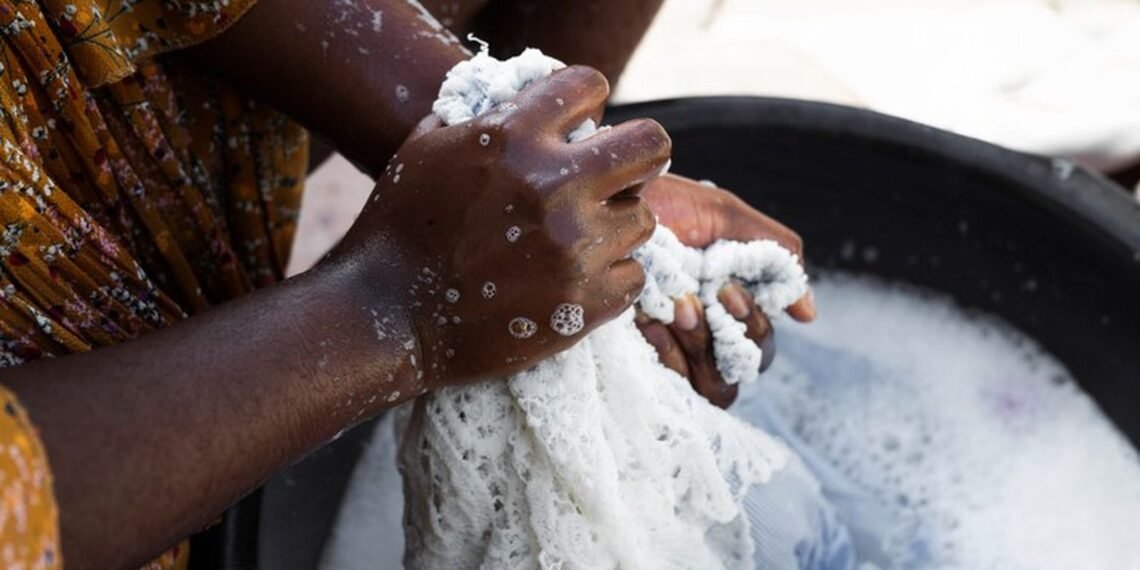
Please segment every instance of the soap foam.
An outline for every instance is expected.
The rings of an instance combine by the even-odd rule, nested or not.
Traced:
[[[886,523],[884,550],[897,568],[962,568],[1115,570],[1140,567],[1140,458],[1132,446],[1101,413],[1064,367],[1032,340],[995,318],[967,313],[945,298],[868,278],[832,274],[814,285],[821,318],[811,325],[780,328],[780,355],[763,381],[744,387],[734,412],[806,445],[805,460],[817,455],[823,467],[814,469],[826,488],[851,483],[864,490]],[[841,497],[835,501],[842,514],[849,500]],[[859,516],[853,516],[852,527],[860,527]]]

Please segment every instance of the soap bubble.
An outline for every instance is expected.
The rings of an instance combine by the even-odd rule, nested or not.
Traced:
[[[521,236],[521,229],[517,226],[512,226],[506,230],[506,237],[507,241],[513,243],[517,241]]]
[[[584,308],[580,305],[567,303],[563,303],[556,308],[551,317],[550,324],[555,331],[564,336],[572,336],[581,331],[584,327]]]
[[[497,291],[496,285],[492,281],[488,281],[483,284],[481,292],[483,297],[488,300],[492,299],[495,295]]]
[[[445,293],[445,298],[448,302],[453,304],[458,302],[460,298],[460,293],[457,289],[453,288],[449,288]]]
[[[490,135],[486,133],[482,133],[479,138],[479,142],[481,146],[488,146],[491,141]]]
[[[510,333],[514,338],[521,339],[531,338],[537,331],[537,324],[532,320],[522,317],[515,317],[509,324],[508,329]]]

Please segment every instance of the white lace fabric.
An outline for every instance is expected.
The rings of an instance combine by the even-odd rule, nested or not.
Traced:
[[[406,567],[411,568],[748,568],[754,559],[749,523],[741,504],[750,486],[765,484],[788,461],[789,453],[782,443],[713,406],[692,390],[687,380],[665,367],[634,325],[632,309],[589,335],[573,348],[508,379],[459,388],[442,389],[417,401],[402,431],[399,459],[405,494]],[[755,378],[760,365],[760,349],[744,337],[744,328],[716,301],[716,293],[730,278],[744,282],[765,312],[774,316],[806,292],[806,278],[795,256],[770,240],[747,243],[720,242],[704,251],[683,247],[668,229],[659,227],[652,240],[635,254],[646,269],[648,284],[639,302],[646,314],[667,322],[672,320],[674,296],[697,292],[706,308],[719,368],[733,382]],[[501,63],[484,52],[450,71],[434,109],[449,125],[468,120],[510,99],[527,84],[563,66],[534,49]],[[576,139],[589,136],[593,124],[581,128]]]

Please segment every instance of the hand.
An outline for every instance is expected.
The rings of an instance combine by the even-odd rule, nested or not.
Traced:
[[[668,175],[657,180],[642,194],[660,222],[674,231],[682,243],[694,247],[705,247],[720,239],[746,241],[766,238],[776,241],[802,258],[803,247],[801,238],[791,230],[754,209],[732,193],[678,176]],[[718,406],[727,407],[736,399],[737,386],[725,383],[716,368],[709,331],[700,302],[694,296],[679,300],[673,324],[665,325],[639,315],[638,325],[646,339],[658,350],[662,363],[690,379],[694,389]],[[762,347],[764,355],[760,371],[767,370],[775,356],[774,332],[771,323],[755,304],[750,293],[734,283],[721,290],[718,297],[731,314],[747,326],[747,336]],[[815,316],[815,308],[810,292],[786,310],[790,317],[801,322],[811,322]]]
[[[415,331],[418,371],[424,375],[424,390],[516,372],[570,346],[591,330],[624,311],[644,286],[642,267],[630,258],[631,252],[648,239],[656,225],[653,214],[639,194],[646,183],[657,177],[670,155],[670,139],[658,124],[648,119],[624,123],[578,143],[567,143],[567,134],[587,119],[599,120],[609,91],[605,77],[588,67],[570,67],[528,87],[513,102],[467,123],[444,127],[434,115],[423,121],[392,159],[361,216],[333,257],[367,262],[378,250],[401,259],[396,276],[390,267],[373,273],[376,282],[397,282],[406,301],[405,313]]]

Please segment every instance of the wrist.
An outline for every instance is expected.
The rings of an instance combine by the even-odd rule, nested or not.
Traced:
[[[420,343],[408,300],[408,273],[393,253],[370,251],[367,261],[356,255],[329,257],[305,274],[297,277],[306,308],[300,312],[298,333],[304,336],[305,360],[319,389],[335,395],[334,413],[344,426],[355,423],[424,393],[426,389],[421,367]]]

